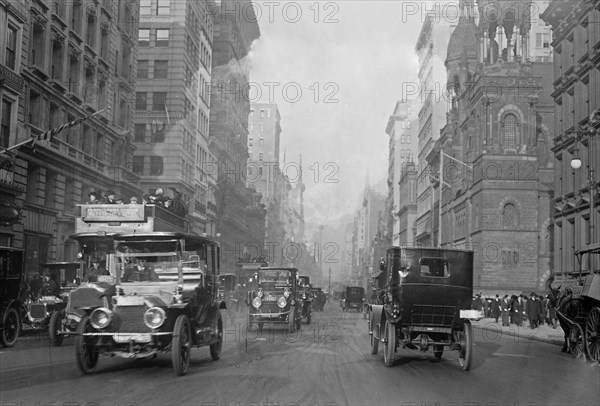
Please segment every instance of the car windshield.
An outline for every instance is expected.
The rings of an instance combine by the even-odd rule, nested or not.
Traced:
[[[119,271],[121,282],[138,282],[142,281],[163,282],[168,282],[177,281],[179,277],[179,263],[177,254],[174,252],[169,253],[139,254],[132,254],[124,255],[120,253],[117,258],[117,268]]]
[[[290,272],[283,270],[259,270],[258,280],[261,285],[266,289],[266,285],[273,288],[282,287],[286,287],[289,282]]]

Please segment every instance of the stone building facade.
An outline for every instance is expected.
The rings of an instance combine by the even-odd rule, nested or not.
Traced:
[[[556,166],[554,181],[555,193],[552,210],[554,224],[553,242],[550,234],[546,244],[554,246],[554,272],[568,272],[580,269],[573,252],[588,244],[600,242],[600,156],[599,123],[594,124],[589,120],[592,113],[600,108],[600,0],[587,0],[577,2],[563,1],[553,1],[541,17],[551,26],[554,35],[552,45],[554,52],[553,95],[554,101],[554,162]],[[581,159],[582,164],[579,169],[572,169],[571,161],[576,155]],[[595,170],[595,184],[590,188],[588,173],[589,169]],[[595,199],[595,210],[591,211],[591,199]],[[583,269],[589,269],[591,264],[583,263]],[[595,269],[599,269],[600,265],[596,260]],[[590,132],[594,134],[591,138],[586,135]]]
[[[452,100],[447,122],[436,145],[428,157],[429,164],[439,176],[441,166],[443,185],[436,181],[433,185],[436,197],[442,187],[440,216],[440,199],[436,200],[433,211],[435,232],[441,234],[441,245],[474,249],[474,289],[489,294],[529,291],[543,289],[552,265],[552,251],[544,242],[551,219],[550,210],[553,197],[553,160],[549,157],[553,146],[553,108],[550,93],[552,63],[534,62],[528,57],[529,9],[518,7],[516,3],[494,3],[497,14],[484,16],[484,10],[490,10],[487,0],[477,1],[480,23],[475,23],[473,3],[461,2],[461,18],[450,39],[446,61],[448,87]],[[498,47],[500,42],[506,45],[504,49]]]
[[[135,96],[137,61],[138,0],[119,1],[111,0],[2,0],[0,4],[0,95],[1,147],[6,148],[31,139],[48,130],[96,112],[100,113],[48,140],[30,143],[0,155],[0,201],[22,208],[21,223],[0,227],[0,244],[26,248],[26,268],[31,275],[45,262],[75,260],[78,247],[68,236],[73,233],[76,204],[84,202],[89,191],[113,189],[120,196],[140,195],[139,177],[132,172],[134,147],[131,141],[133,127],[131,103]]]
[[[153,193],[156,188],[163,188],[165,195],[173,196],[173,190],[179,191],[186,205],[192,233],[216,236],[216,202],[212,190],[217,181],[217,165],[208,145],[210,109],[213,31],[216,6],[213,0],[182,0],[174,1],[140,0],[140,21],[138,40],[138,85],[135,102],[136,113],[134,132],[134,142],[137,148],[134,158],[134,170],[141,178],[141,185],[144,193]]]

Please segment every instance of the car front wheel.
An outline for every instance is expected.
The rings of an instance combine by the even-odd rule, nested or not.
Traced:
[[[6,312],[3,319],[3,328],[0,333],[0,341],[3,346],[8,347],[12,347],[16,342],[21,330],[21,325],[18,312],[14,307],[10,307]]]
[[[55,346],[61,346],[64,337],[61,333],[62,329],[62,322],[65,316],[64,310],[59,311],[54,311],[51,316],[49,324],[49,336],[51,343]]]
[[[186,375],[190,362],[191,344],[191,333],[189,320],[186,315],[179,315],[176,320],[173,333],[172,352],[172,363],[175,375],[178,376]]]
[[[88,315],[81,320],[81,321],[78,327],[77,336],[75,340],[75,349],[78,366],[81,372],[85,374],[89,374],[93,372],[98,362],[99,353],[95,350],[93,342],[93,337],[84,336],[85,333],[93,331],[93,326],[92,328]]]

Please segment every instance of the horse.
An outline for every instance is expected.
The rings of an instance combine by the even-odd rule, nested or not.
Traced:
[[[561,291],[561,285],[557,288],[550,288],[550,292],[548,296],[550,306],[555,308],[557,317],[564,334],[564,343],[561,352],[568,352],[569,334],[574,321],[582,311],[583,300],[580,298],[573,298],[573,292],[570,286]]]

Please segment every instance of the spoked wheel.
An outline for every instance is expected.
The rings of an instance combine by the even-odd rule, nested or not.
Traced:
[[[600,308],[596,307],[591,310],[586,320],[585,335],[585,342],[587,354],[591,361],[596,362],[600,362]]]
[[[65,315],[65,310],[59,311],[54,311],[51,316],[49,323],[49,331],[48,329],[50,341],[54,346],[61,346],[64,336],[61,334],[62,330],[62,326]]]
[[[302,323],[301,325],[302,319],[301,317],[296,320],[296,331],[300,331],[301,329]]]
[[[375,321],[371,319],[370,324],[370,329],[371,333],[370,338],[371,354],[376,354],[378,353],[379,343],[379,338],[375,338],[375,330],[379,328],[378,327],[374,322]]]
[[[186,315],[179,315],[175,323],[172,344],[172,365],[176,376],[181,376],[186,374],[190,363],[191,347],[191,332],[189,320]]]
[[[93,328],[89,320],[89,316],[85,316],[80,322],[78,326],[76,339],[75,340],[75,349],[78,366],[81,372],[85,374],[89,374],[93,372],[97,364],[99,355],[98,351],[94,348],[93,337],[84,336],[83,333],[92,332]]]
[[[464,322],[464,330],[459,333],[460,342],[459,357],[459,362],[464,372],[465,371],[469,371],[471,367],[473,350],[473,331],[472,326],[470,322]]]
[[[385,331],[384,354],[384,362],[385,366],[389,367],[393,366],[395,358],[396,340],[396,330],[395,326],[386,320]]]
[[[0,332],[0,342],[3,346],[8,347],[12,347],[16,342],[21,330],[21,325],[18,312],[14,307],[10,307],[12,308],[7,309],[4,315],[3,323],[4,327]]]
[[[578,359],[586,360],[585,353],[585,337],[582,329],[579,324],[574,323],[571,326],[568,339],[568,345],[569,351],[572,357]]]
[[[433,345],[434,353],[435,358],[439,359],[442,357],[444,349],[444,346],[442,345]]]
[[[210,345],[210,354],[213,361],[220,359],[222,350],[223,340],[223,322],[222,317],[220,311],[217,311],[217,331],[216,333],[218,340],[217,342]]]

